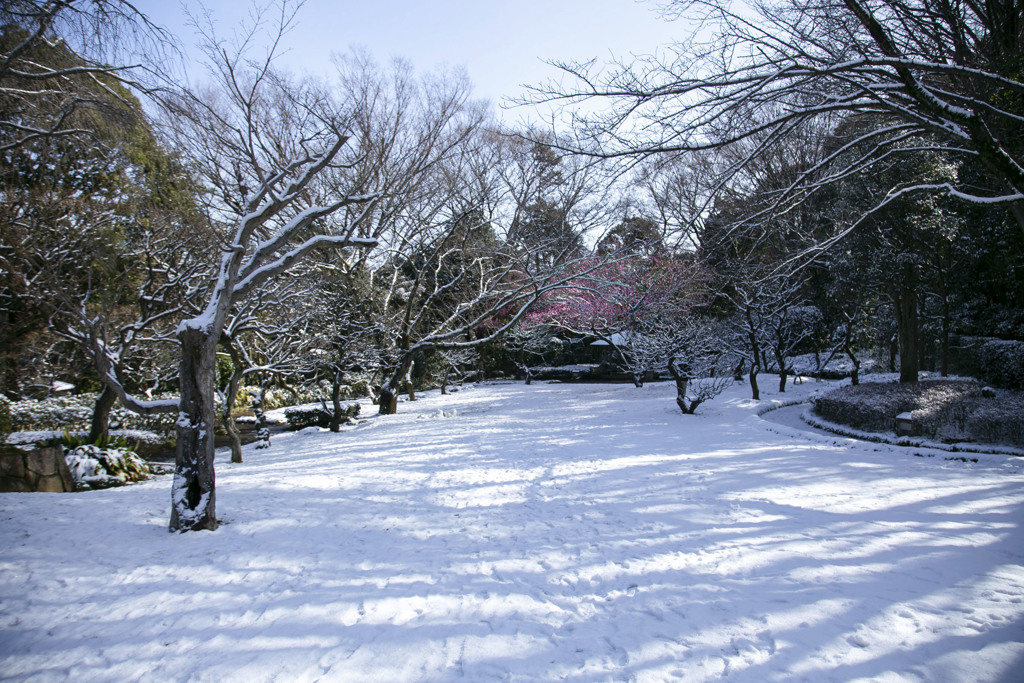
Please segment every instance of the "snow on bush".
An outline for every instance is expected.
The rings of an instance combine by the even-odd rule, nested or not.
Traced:
[[[17,446],[36,446],[59,442],[63,439],[81,442],[87,438],[88,431],[72,431],[66,430],[28,430],[13,432],[6,437],[6,443]],[[162,446],[168,443],[167,439],[159,434],[152,432],[137,430],[110,430],[109,435],[113,441],[133,445],[144,444],[150,446]]]
[[[94,445],[82,445],[65,451],[65,459],[74,479],[77,488],[108,488],[146,479],[150,476],[151,472],[147,463],[135,453],[127,449],[115,447],[102,448]]]
[[[967,403],[967,413],[963,431],[969,440],[995,444],[1010,444],[1024,449],[1024,392],[1002,392],[997,399],[986,398],[970,399]]]
[[[42,400],[26,399],[10,403],[10,414],[12,429],[19,431],[44,430],[58,430],[67,429],[72,431],[89,429],[97,394],[93,392],[69,396],[53,397]],[[142,416],[117,405],[111,410],[110,423],[112,427],[163,433],[170,432],[174,427],[174,414]],[[172,395],[161,395],[153,398],[176,398]]]
[[[1024,427],[1020,418],[1024,413],[1024,393],[1003,391],[995,398],[986,398],[981,383],[970,380],[928,380],[915,383],[873,383],[842,387],[813,400],[815,412],[826,420],[868,431],[893,431],[895,416],[908,411],[921,435],[948,442],[967,441],[1024,446]]]
[[[815,410],[821,416],[831,421],[870,431],[887,431],[892,429],[896,415],[905,412],[914,412],[915,421],[926,421],[951,402],[971,396],[981,396],[981,384],[971,381],[928,380],[916,383],[871,383],[842,387],[819,397],[814,400]]]
[[[12,430],[12,428],[9,402],[2,396],[0,396],[0,441],[1,443]]]
[[[263,396],[263,410],[274,410],[289,406],[316,403],[322,397],[331,395],[332,388],[329,382],[322,381],[318,383],[299,387],[295,392],[277,387],[267,388]],[[354,399],[369,395],[369,383],[365,380],[360,380],[350,384],[341,385],[341,394],[343,399]],[[235,406],[241,408],[251,408],[252,393],[259,391],[260,387],[253,385],[245,385],[240,387],[236,395]]]
[[[297,429],[313,426],[325,427],[329,426],[332,412],[321,405],[310,404],[286,408],[284,412],[288,424]],[[356,403],[342,404],[343,421],[355,418],[360,413],[360,405]]]

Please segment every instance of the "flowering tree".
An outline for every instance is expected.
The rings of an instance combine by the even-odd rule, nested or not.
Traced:
[[[590,273],[578,279],[571,287],[553,292],[542,300],[541,305],[530,313],[528,320],[531,324],[553,326],[577,335],[596,337],[612,346],[639,386],[645,373],[654,368],[641,340],[644,329],[655,319],[673,319],[707,303],[710,296],[706,272],[689,256],[645,256],[631,255],[598,265],[591,261],[580,264],[591,269]]]

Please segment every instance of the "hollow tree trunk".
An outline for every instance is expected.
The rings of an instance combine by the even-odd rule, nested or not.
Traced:
[[[180,405],[176,429],[177,437],[176,456],[169,529],[173,531],[213,530],[217,528],[215,509],[214,434],[215,419],[214,392],[216,373],[216,340],[200,327],[186,326],[180,330],[181,358],[179,367]]]
[[[100,442],[105,442],[109,440],[109,418],[117,399],[116,393],[105,384],[99,394],[94,405],[87,442],[94,444]]]

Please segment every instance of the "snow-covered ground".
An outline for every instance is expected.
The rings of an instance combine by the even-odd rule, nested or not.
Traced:
[[[245,450],[245,464],[218,464],[218,511],[224,523],[217,532],[168,534],[169,478],[119,489],[72,494],[0,494],[0,678],[13,680],[292,681],[603,680],[878,681],[1020,681],[1024,662],[1024,461],[1004,455],[972,463],[917,456],[899,447],[855,442],[763,420],[741,384],[690,416],[678,414],[670,385],[504,384],[469,387],[449,397],[433,393],[338,435],[314,429],[275,436],[271,451]],[[768,399],[795,398],[825,386],[810,382]]]

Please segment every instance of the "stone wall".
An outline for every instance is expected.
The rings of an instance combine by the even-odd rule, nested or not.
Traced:
[[[12,446],[0,445],[0,492],[69,492],[75,490],[74,482],[70,471],[64,459],[62,446],[51,446],[25,451]]]

